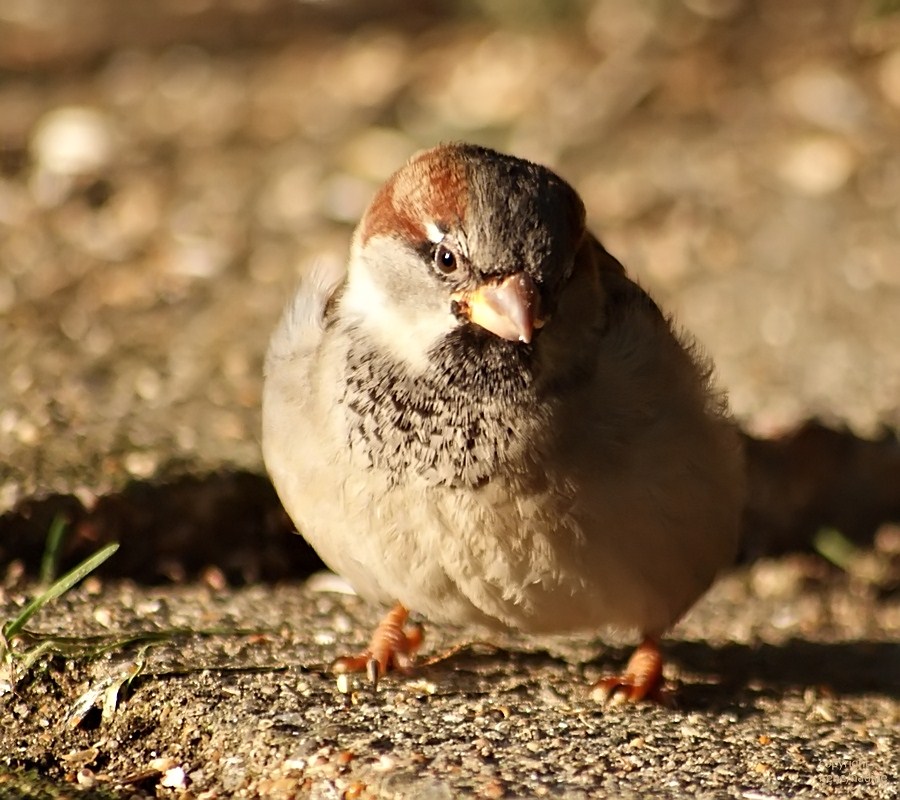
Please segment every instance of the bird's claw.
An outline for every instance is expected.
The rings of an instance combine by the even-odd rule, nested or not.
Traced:
[[[623,675],[602,678],[595,683],[591,691],[591,698],[603,706],[619,706],[648,700],[669,706],[671,702],[671,693],[665,688],[662,670],[662,657],[656,639],[647,638],[636,649],[629,660]]]
[[[591,699],[604,707],[619,707],[631,704],[635,704],[646,700],[661,705],[669,707],[673,706],[673,697],[671,691],[664,686],[661,680],[652,686],[648,687],[628,679],[628,676],[612,676],[598,680],[591,688]]]
[[[377,690],[380,670],[378,661],[374,658],[370,657],[366,664],[366,672],[368,680],[372,684],[373,690]]]
[[[340,657],[331,664],[331,671],[337,674],[359,673],[364,672],[373,688],[377,690],[379,679],[392,670],[407,671],[414,665],[416,651],[420,647],[423,637],[423,631],[421,625],[413,625],[408,628],[404,628],[409,613],[406,608],[398,604],[381,621],[373,634],[369,647],[360,655]]]

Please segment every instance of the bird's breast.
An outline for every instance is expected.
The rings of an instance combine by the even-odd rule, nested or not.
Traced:
[[[429,368],[419,375],[360,341],[347,350],[341,404],[347,419],[348,445],[352,452],[401,482],[413,474],[435,486],[480,486],[495,477],[528,462],[527,452],[539,437],[539,430],[547,415],[535,393],[534,383],[523,347],[504,342],[479,339],[449,342],[430,355]]]

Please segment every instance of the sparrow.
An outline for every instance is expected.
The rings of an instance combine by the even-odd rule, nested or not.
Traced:
[[[663,683],[659,638],[697,599],[734,557],[744,494],[744,472],[740,443],[723,394],[712,385],[710,363],[586,228],[584,204],[572,186],[546,167],[473,144],[451,142],[416,154],[378,190],[353,234],[348,263],[342,268],[315,267],[299,287],[271,340],[265,362],[262,440],[264,461],[287,513],[324,562],[366,600],[391,608],[363,653],[337,660],[336,671],[365,670],[374,681],[392,668],[409,669],[421,642],[421,628],[407,625],[411,610],[432,622],[511,629],[529,634],[599,633],[611,628],[638,632],[643,639],[621,675],[603,679],[593,688],[596,699],[624,702],[657,696]]]

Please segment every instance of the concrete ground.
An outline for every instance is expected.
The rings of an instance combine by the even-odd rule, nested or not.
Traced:
[[[101,571],[32,618],[0,674],[0,797],[619,797],[656,795],[728,797],[897,797],[900,768],[900,459],[895,434],[900,422],[900,16],[877,0],[684,0],[658,5],[620,0],[425,3],[259,0],[148,4],[133,0],[14,0],[0,7],[0,592],[0,621],[14,619],[35,591],[39,564],[54,518],[69,520],[60,563],[68,566],[113,538],[123,546]],[[379,612],[306,577],[319,566],[284,517],[263,474],[258,444],[261,361],[287,293],[314,259],[344,259],[351,229],[375,187],[414,150],[448,138],[478,141],[550,164],[579,188],[599,237],[711,352],[742,428],[773,443],[752,445],[757,504],[748,516],[744,558],[671,633],[669,676],[678,689],[675,708],[600,709],[589,700],[586,685],[627,658],[627,641],[542,641],[427,628],[426,651],[453,654],[372,690],[358,681],[340,688],[324,667],[336,656],[363,644]],[[813,415],[835,431],[779,438]]]

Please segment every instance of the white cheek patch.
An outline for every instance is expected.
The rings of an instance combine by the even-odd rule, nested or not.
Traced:
[[[346,320],[368,334],[389,354],[418,372],[424,372],[428,364],[428,353],[441,338],[445,336],[459,324],[448,307],[444,311],[431,307],[417,307],[412,304],[403,304],[402,298],[392,297],[383,285],[373,279],[370,269],[365,263],[357,263],[340,302],[342,315]]]

